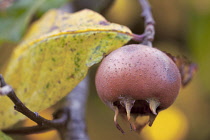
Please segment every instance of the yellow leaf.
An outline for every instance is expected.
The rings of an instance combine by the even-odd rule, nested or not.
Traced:
[[[101,15],[90,10],[83,10],[77,13],[71,14],[56,10],[51,10],[44,15],[40,20],[34,23],[23,41],[15,50],[12,56],[9,64],[4,75],[6,82],[13,87],[17,95],[27,107],[36,112],[47,108],[54,104],[70,92],[86,75],[89,67],[96,63],[100,62],[104,55],[120,47],[132,38],[132,33],[127,27],[107,22]],[[14,111],[12,102],[6,97],[0,97],[0,128],[6,128],[14,124],[21,119],[25,117],[15,111]]]

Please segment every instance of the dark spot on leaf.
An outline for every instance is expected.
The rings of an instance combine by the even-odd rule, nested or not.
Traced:
[[[51,83],[47,83],[46,88],[49,88],[50,84]]]
[[[68,80],[73,78],[74,79],[75,78],[74,74],[72,74],[66,78]]]
[[[54,58],[52,58],[52,61],[55,62],[57,60]]]
[[[60,29],[56,26],[52,26],[49,30],[49,32],[52,32],[53,30]]]
[[[101,46],[100,45],[98,46],[94,49],[93,54],[98,52],[99,50],[100,52]]]
[[[76,49],[72,48],[69,50],[72,52],[76,51]]]
[[[86,21],[88,22],[92,22],[94,20],[90,19],[88,20]]]
[[[108,39],[111,39],[113,37],[109,34],[107,35]]]
[[[80,68],[76,67],[75,69],[75,73],[76,72],[80,71]]]
[[[5,113],[2,111],[0,111],[0,115],[3,115]]]
[[[106,21],[100,21],[99,23],[100,25],[104,25],[107,26],[105,25],[110,25],[110,23]]]
[[[81,53],[77,53],[75,59],[74,60],[74,64],[78,67],[80,67],[81,62],[79,61],[81,61],[80,54]]]
[[[27,92],[27,88],[24,88],[24,92],[26,93]]]
[[[62,20],[67,20],[69,18],[67,17],[62,17]]]
[[[97,46],[95,50],[99,50],[101,47],[102,46]]]
[[[61,84],[61,82],[62,81],[58,80],[58,83]]]

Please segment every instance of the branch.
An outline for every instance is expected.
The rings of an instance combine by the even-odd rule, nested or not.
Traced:
[[[62,109],[57,111],[53,116],[54,118],[54,120],[48,120],[39,115],[37,112],[33,112],[26,107],[20,100],[16,95],[14,91],[11,86],[7,85],[2,75],[0,73],[0,95],[5,96],[5,95],[9,97],[12,101],[15,104],[14,109],[26,116],[38,124],[37,126],[27,127],[18,128],[14,129],[7,129],[2,131],[8,134],[31,134],[49,130],[52,129],[60,129],[65,128],[66,124],[66,123],[69,119],[69,113],[67,109],[65,108]]]
[[[40,133],[48,131],[52,129],[51,127],[44,126],[40,126],[36,125],[38,126],[24,127],[22,127],[10,129],[3,130],[1,131],[7,134],[11,134],[26,135]]]
[[[139,0],[140,5],[141,3],[142,9],[142,16],[144,19],[145,29],[143,34],[141,35],[139,35],[133,34],[133,40],[140,42],[145,45],[153,47],[152,46],[152,41],[154,40],[155,30],[154,26],[155,22],[153,17],[152,15],[151,8],[148,1],[146,0]]]
[[[139,0],[140,5],[141,3],[142,9],[142,17],[144,17],[145,21],[145,25],[146,27],[149,23],[150,24],[154,25],[155,23],[155,22],[152,15],[151,10],[151,8],[148,1],[146,0]]]
[[[58,110],[54,115],[53,113],[54,120],[51,121],[55,123],[54,124],[50,126],[47,124],[43,124],[42,126],[38,125],[36,126],[24,127],[14,128],[2,130],[4,133],[9,134],[11,134],[26,135],[40,133],[48,131],[53,129],[62,130],[66,128],[66,124],[69,119],[68,115],[69,113],[67,109],[62,109],[64,110]]]
[[[11,86],[7,85],[2,75],[0,73],[0,83],[2,84],[0,84],[2,88],[0,90],[0,95],[7,95],[10,99],[15,104],[14,109],[26,116],[30,119],[37,123],[40,126],[46,126],[56,128],[62,125],[63,122],[59,120],[48,120],[40,116],[37,112],[33,112],[26,107],[20,100],[16,95],[14,91]],[[67,120],[68,117],[66,115],[65,119]]]
[[[143,44],[148,45],[146,46],[151,46],[152,48],[152,41],[154,40],[155,30],[154,26],[155,22],[152,15],[151,10],[151,8],[148,1],[146,0],[139,0],[140,5],[141,3],[142,9],[142,17],[144,18],[145,22],[145,32],[144,30],[145,37],[142,43]]]
[[[64,131],[60,132],[61,138],[64,140],[89,140],[89,138],[87,134],[85,118],[85,108],[87,100],[89,84],[89,77],[87,76],[71,93],[67,96],[65,105],[68,110],[69,110],[69,114],[71,119],[71,121],[68,121],[66,125],[67,125],[65,130],[64,128]]]
[[[15,105],[15,110],[16,110],[29,118],[38,124],[37,126],[28,127],[24,127],[11,129],[2,130],[7,134],[31,134],[38,133],[46,131],[53,129],[57,129],[60,134],[62,139],[65,140],[70,140],[68,139],[75,140],[81,139],[84,140],[89,140],[86,129],[85,116],[85,109],[88,93],[88,79],[90,78],[86,77],[67,97],[65,103],[61,110],[59,110],[53,115],[54,119],[52,120],[48,120],[42,117],[37,113],[30,110],[24,105],[16,95],[14,91],[11,86],[7,85],[2,75],[0,73],[0,95],[5,95],[9,97],[13,102]]]

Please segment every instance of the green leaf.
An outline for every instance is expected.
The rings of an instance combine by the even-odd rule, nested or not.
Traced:
[[[0,131],[0,140],[12,140],[12,138],[4,134],[4,133]]]
[[[15,49],[8,67],[4,75],[7,82],[9,84],[13,87],[18,96],[28,108],[36,112],[47,108],[54,104],[69,93],[86,75],[89,67],[100,62],[105,55],[127,43],[132,37],[132,33],[127,27],[108,22],[100,15],[90,10],[85,10],[72,14],[67,13],[55,10],[52,10],[47,13],[37,22],[33,25],[28,33],[25,37],[25,40]],[[5,128],[12,125],[22,118],[24,118],[24,116],[14,111],[12,102],[6,97],[0,97],[0,128]]]
[[[25,30],[34,14],[37,12],[41,13],[53,7],[57,7],[62,5],[68,0],[61,0],[58,4],[58,0],[18,0],[13,3],[13,5],[4,11],[0,11],[0,24],[1,22],[0,29],[0,45],[2,41],[3,42],[16,42],[20,40]]]

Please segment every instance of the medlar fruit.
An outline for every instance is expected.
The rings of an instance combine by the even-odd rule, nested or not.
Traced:
[[[169,107],[175,100],[179,92],[181,85],[181,78],[180,73],[176,65],[170,57],[169,57],[163,52],[155,48],[143,45],[137,44],[133,44],[122,47],[112,52],[107,56],[103,60],[100,65],[97,71],[95,81],[96,87],[98,94],[102,101],[115,111],[114,121],[116,126],[120,131],[124,133],[124,132],[117,122],[117,118],[118,114],[127,119],[130,123],[131,129],[136,130],[141,130],[147,123],[151,126],[158,112]],[[135,121],[133,124],[130,120],[132,116],[135,120],[139,115],[148,115],[150,118],[146,124],[139,124]]]

